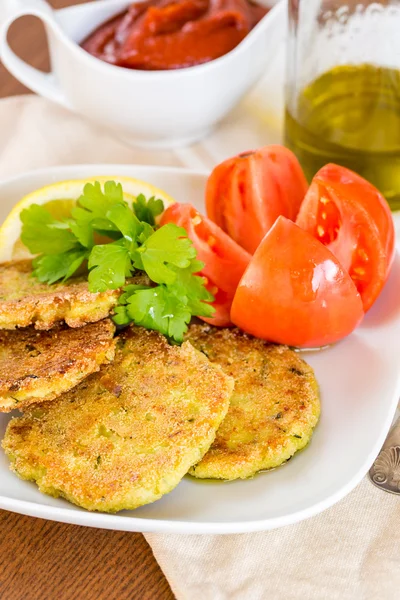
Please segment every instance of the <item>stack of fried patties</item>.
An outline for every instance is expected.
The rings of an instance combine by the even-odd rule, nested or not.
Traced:
[[[124,509],[131,509],[156,500],[173,489],[194,464],[200,461],[213,442],[218,428],[227,412],[234,381],[188,342],[174,347],[158,333],[131,325],[117,335],[109,315],[118,300],[119,292],[89,293],[86,279],[72,279],[64,284],[46,285],[32,277],[32,266],[30,260],[0,264],[0,411],[5,412],[17,409],[25,414],[10,420],[2,445],[11,462],[11,467],[21,478],[35,481],[42,492],[56,497],[60,496],[87,509],[113,512]]]
[[[312,368],[295,352],[285,346],[270,344],[235,329],[217,328],[204,324],[192,324],[182,346],[173,346],[160,334],[133,325],[117,333],[109,315],[118,301],[119,291],[92,294],[84,278],[50,286],[32,277],[32,267],[29,261],[0,264],[0,411],[18,409],[25,414],[10,420],[3,444],[13,469],[21,478],[35,481],[42,492],[64,498],[87,509],[114,512],[153,502],[173,489],[187,473],[198,479],[247,479],[261,470],[275,468],[288,460],[310,440],[320,412],[318,387]]]

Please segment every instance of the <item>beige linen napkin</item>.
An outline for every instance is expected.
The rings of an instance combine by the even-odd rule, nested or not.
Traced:
[[[342,502],[319,516],[299,524],[270,532],[233,536],[190,536],[147,534],[147,538],[178,600],[326,600],[394,600],[400,596],[400,498],[379,491],[365,479],[360,486]],[[208,169],[223,158],[248,147],[279,141],[281,121],[278,108],[282,104],[279,89],[273,98],[260,84],[221,125],[211,138],[190,148],[156,152],[130,149],[114,139],[106,132],[39,98],[31,96],[7,99],[0,102],[0,178],[4,179],[30,169],[72,163],[89,163],[102,162],[166,164]],[[260,93],[263,98],[263,112],[258,111]]]

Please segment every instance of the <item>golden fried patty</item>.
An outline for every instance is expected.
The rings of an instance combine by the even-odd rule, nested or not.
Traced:
[[[115,325],[107,319],[78,329],[72,329],[60,326],[47,332],[39,332],[31,327],[17,331],[0,330],[0,412],[7,412],[14,409],[24,410],[29,404],[52,400],[72,388],[90,374],[99,370],[101,364],[111,361],[114,357],[115,343],[114,335]]]
[[[56,497],[60,496],[89,510],[114,512],[124,509],[131,509],[156,500],[173,489],[192,466],[200,460],[214,440],[216,431],[226,414],[234,382],[189,343],[185,343],[180,347],[170,346],[161,334],[132,326],[121,334],[118,340],[114,363],[101,368],[100,372],[90,376],[77,387],[52,402],[31,408],[21,417],[11,420],[2,445],[11,461],[11,467],[21,478],[36,481],[41,491]]]
[[[23,260],[0,264],[0,329],[14,329],[18,327],[26,327],[33,324],[36,329],[43,330],[48,330],[60,321],[64,321],[71,327],[80,327],[86,324],[98,321],[108,316],[113,307],[117,304],[120,290],[110,290],[100,293],[89,293],[88,284],[84,278],[74,278],[64,283],[50,285],[40,282],[32,276],[32,264],[30,260]]]
[[[250,477],[260,470],[277,467],[308,443],[320,413],[318,387],[312,368],[293,351],[284,346],[273,345],[247,335],[236,329],[217,329],[207,325],[193,325],[186,336],[194,346],[206,354],[212,362],[220,365],[226,374],[234,378],[235,386],[227,416],[219,428],[215,441],[203,460],[190,470],[190,474],[200,478],[215,478],[229,480]]]

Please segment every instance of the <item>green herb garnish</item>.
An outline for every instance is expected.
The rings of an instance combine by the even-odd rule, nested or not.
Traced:
[[[163,201],[153,197],[148,200],[140,193],[131,208],[124,199],[122,186],[112,181],[107,181],[102,189],[100,183],[86,184],[70,218],[56,220],[43,206],[33,205],[21,212],[22,230],[21,239],[31,253],[39,255],[33,261],[33,275],[42,282],[50,284],[60,281],[64,282],[81,271],[87,274],[90,292],[103,292],[109,289],[124,289],[115,312],[114,321],[120,325],[134,323],[160,332],[173,341],[180,343],[192,316],[212,317],[214,310],[210,304],[214,299],[205,286],[205,280],[198,274],[205,265],[196,259],[196,251],[185,230],[172,223],[156,228],[156,218],[163,211]],[[150,285],[126,285],[126,280],[138,272],[144,272],[150,281]]]

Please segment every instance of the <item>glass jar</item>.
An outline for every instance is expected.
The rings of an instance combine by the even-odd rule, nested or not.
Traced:
[[[344,2],[337,0],[289,0],[289,34],[287,64],[285,143],[298,157],[309,180],[326,163],[332,162],[346,166],[368,179],[385,195],[392,209],[400,209],[400,0],[355,0]]]

